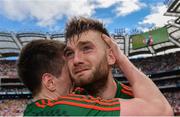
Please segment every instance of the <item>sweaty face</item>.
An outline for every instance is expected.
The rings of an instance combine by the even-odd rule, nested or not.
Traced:
[[[78,37],[79,36],[74,36],[73,38],[68,41],[66,50],[65,51],[65,55],[70,73],[71,76],[77,86],[86,86],[92,84],[96,82],[106,81],[109,71],[108,64],[106,56],[106,53],[105,46],[101,38],[101,34],[98,32],[92,31],[88,31],[83,33]]]

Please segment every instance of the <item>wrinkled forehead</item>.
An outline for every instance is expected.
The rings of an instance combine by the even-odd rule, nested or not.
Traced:
[[[90,31],[86,31],[82,33],[79,35],[75,35],[69,39],[67,43],[67,47],[75,47],[79,45],[80,44],[87,43],[91,43],[99,47],[105,47],[105,42],[103,41],[101,35],[102,37],[102,33],[101,33],[97,31],[88,30]]]

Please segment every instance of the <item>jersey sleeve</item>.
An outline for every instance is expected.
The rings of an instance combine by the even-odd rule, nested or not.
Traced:
[[[33,107],[26,107],[29,108],[29,112],[27,108],[26,111],[30,114],[25,114],[23,115],[34,116],[119,116],[120,114],[120,103],[118,99],[106,100],[104,100],[100,98],[95,98],[91,96],[85,96],[81,95],[71,94],[72,95],[65,96],[61,96],[59,99],[55,100],[42,100],[34,103]]]
[[[120,93],[119,97],[115,97],[118,98],[129,99],[134,98],[134,97],[131,87],[127,86],[127,85],[120,83]]]

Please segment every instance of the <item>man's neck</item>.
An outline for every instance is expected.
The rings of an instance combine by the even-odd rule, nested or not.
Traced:
[[[36,95],[33,99],[35,101],[42,99],[54,100],[54,99],[58,98],[58,96],[45,94],[38,94],[40,95]]]
[[[109,78],[108,79],[108,80],[106,84],[106,88],[105,86],[103,90],[103,88],[100,88],[98,94],[97,92],[97,96],[102,98],[105,99],[110,99],[115,97],[117,89],[116,83],[113,78],[113,77]]]
[[[70,93],[64,93],[60,94],[56,92],[49,92],[45,91],[47,92],[42,92],[35,96],[34,96],[33,100],[36,101],[41,99],[45,99],[52,100],[59,98],[61,96],[65,96],[69,94]]]
[[[108,78],[107,79],[104,83],[100,82],[97,82],[92,85],[91,86],[91,87],[87,89],[88,88],[84,88],[87,90],[88,94],[93,96],[100,97],[104,99],[109,99],[114,98],[116,94],[117,86],[115,81],[112,75],[113,74],[109,74]]]

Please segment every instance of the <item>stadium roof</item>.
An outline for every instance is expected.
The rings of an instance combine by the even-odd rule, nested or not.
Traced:
[[[177,19],[175,20],[171,20],[168,22],[169,24],[180,28],[180,0],[170,0],[169,6],[168,9],[164,15],[169,16],[177,17]]]
[[[62,34],[55,34],[49,35],[48,33],[46,34],[39,33],[35,32],[23,33],[16,33],[16,34],[12,32],[0,32],[0,57],[4,57],[17,56],[19,55],[20,51],[24,45],[25,45],[32,40],[43,39],[51,39],[64,41],[64,35]]]
[[[170,16],[180,17],[180,0],[170,0],[169,3],[170,1],[169,6],[167,12],[166,11],[165,15]]]

